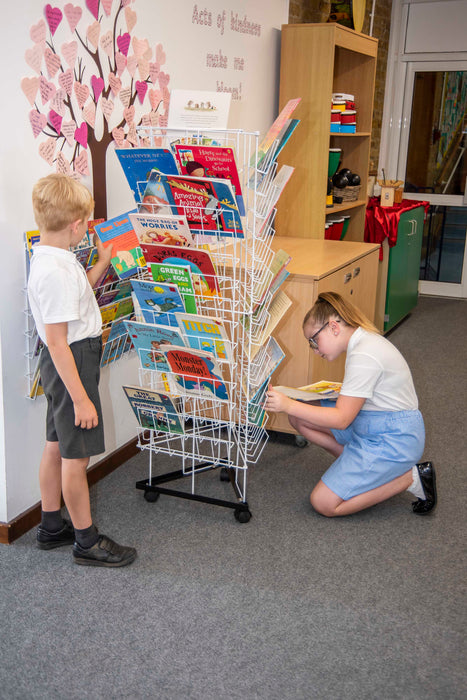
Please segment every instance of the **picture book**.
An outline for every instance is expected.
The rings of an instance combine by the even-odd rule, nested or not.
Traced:
[[[342,383],[322,380],[312,384],[296,388],[281,386],[273,386],[274,390],[284,394],[289,397],[298,400],[305,401],[315,401],[323,399],[336,399],[339,395]]]
[[[103,345],[103,351],[100,366],[103,367],[121,358],[125,352],[129,351],[131,347],[131,343],[124,323],[130,317],[128,316],[113,321],[110,327],[104,330],[102,335]]]
[[[166,174],[177,174],[178,171],[175,159],[170,149],[158,148],[131,148],[127,149],[114,149],[126,177],[133,194],[135,201],[140,201],[145,189],[151,170],[156,170]]]
[[[84,268],[84,269],[88,269],[89,262],[95,251],[97,255],[97,249],[93,246],[85,246],[87,247],[78,248],[73,251],[78,261]]]
[[[191,247],[169,246],[158,244],[140,244],[148,265],[151,263],[163,263],[169,265],[188,265],[191,270],[195,293],[204,297],[220,296],[220,292],[218,280],[216,272],[212,258],[208,251]]]
[[[130,320],[125,320],[124,324],[129,337],[139,357],[141,368],[146,369],[168,372],[170,368],[160,348],[166,345],[185,347],[185,343],[178,328],[154,324],[140,323]]]
[[[95,233],[95,228],[96,224],[104,223],[105,219],[103,218],[95,218],[97,219],[88,220],[87,224],[87,228],[88,244],[93,244],[93,237]]]
[[[255,165],[256,169],[260,169],[266,158],[267,154],[278,138],[284,125],[287,121],[300,102],[302,98],[296,98],[288,101],[259,144],[257,153],[253,157],[250,165]]]
[[[255,425],[262,426],[266,420],[266,414],[264,406],[265,398],[268,387],[268,380],[266,380],[260,387],[252,398],[248,403],[248,420]]]
[[[268,383],[270,378],[285,357],[283,350],[274,338],[271,335],[261,350],[256,359],[250,377],[250,387],[246,386],[246,377],[242,378],[244,392],[250,401],[254,401],[257,397],[259,390],[265,382]]]
[[[153,280],[158,283],[162,282],[177,285],[184,303],[186,312],[190,314],[197,314],[197,307],[195,293],[190,265],[170,265],[163,263],[148,263],[148,267],[151,273]]]
[[[300,122],[298,119],[288,119],[285,123],[277,138],[276,145],[269,158],[261,165],[262,169],[253,171],[248,182],[250,188],[253,188],[256,180],[256,186],[259,187],[270,171],[271,166],[276,160]]]
[[[179,311],[185,312],[185,307],[181,296],[177,286],[170,284],[132,279],[131,283],[134,297],[137,301],[143,317],[147,323],[158,323],[162,325],[177,326],[177,321],[174,315],[175,311]]]
[[[193,238],[191,233],[185,216],[149,214],[139,213],[130,213],[130,218],[137,236],[140,243],[157,243],[175,246],[185,246],[193,244]]]
[[[259,323],[260,327],[259,332],[253,332],[254,339],[251,344],[250,357],[252,361],[283,316],[292,303],[289,297],[283,292],[279,290],[273,298],[267,310],[267,318],[265,323]],[[258,309],[262,312],[262,306]],[[255,319],[252,320],[254,325]]]
[[[111,262],[113,268],[120,279],[124,279],[135,274],[140,267],[144,267],[145,263],[139,243],[138,239],[129,218],[129,213],[126,213],[96,225],[94,230],[106,248],[113,243],[113,255]]]
[[[25,239],[26,247],[28,254],[28,259],[30,259],[33,253],[33,246],[40,241],[40,234],[39,230],[29,230],[31,231],[26,231],[24,235]]]
[[[234,193],[229,181],[210,178],[202,178],[165,175],[157,171],[152,171],[146,187],[139,211],[164,214],[169,213],[181,215],[185,215],[191,232],[197,234],[242,238],[244,237],[243,228]]]
[[[233,360],[232,347],[224,326],[220,321],[207,316],[192,314],[186,314],[176,313],[175,315],[182,334],[186,341],[186,345],[192,348],[209,352],[219,359],[224,360]]]
[[[172,399],[168,394],[158,391],[158,392],[141,387],[123,385],[123,389],[126,395],[140,426],[145,429],[149,429],[168,433],[183,434],[184,430],[178,413],[175,405]]]
[[[264,197],[257,208],[256,212],[250,211],[248,218],[248,227],[249,231],[254,231],[256,236],[261,236],[267,233],[272,224],[272,218],[274,214],[274,209],[279,199],[282,192],[294,171],[292,166],[283,165],[273,179],[264,185]]]
[[[223,401],[228,401],[229,397],[226,385],[223,379],[220,367],[216,359],[211,353],[193,349],[181,348],[174,346],[166,346],[162,349],[171,371],[167,375],[171,393],[176,395],[184,394],[214,398]]]
[[[175,146],[175,155],[181,175],[189,175],[197,177],[204,177],[230,180],[236,199],[239,212],[241,216],[245,216],[245,209],[242,194],[241,186],[233,148],[228,147],[196,145],[189,146],[180,144]]]
[[[291,256],[283,250],[281,249],[276,251],[267,265],[266,265],[253,289],[253,311],[263,302],[268,292],[274,290],[276,281],[290,261],[291,260]],[[287,275],[281,279],[281,283],[285,278]]]

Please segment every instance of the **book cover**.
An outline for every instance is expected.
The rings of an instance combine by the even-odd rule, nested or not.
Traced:
[[[273,389],[293,399],[304,401],[315,401],[323,399],[337,399],[342,385],[342,383],[322,380],[315,383],[297,388],[282,386],[274,386]]]
[[[187,313],[193,314],[197,314],[197,307],[191,269],[189,265],[171,265],[163,263],[154,263],[147,263],[153,280],[158,283],[162,282],[177,285],[185,305],[185,309]]]
[[[142,387],[123,385],[123,389],[141,428],[159,431],[178,434],[183,434],[184,430],[178,413],[175,405],[172,399],[168,394],[158,391],[150,390]]]
[[[219,359],[233,361],[232,347],[224,326],[220,321],[204,315],[175,313],[175,315],[182,334],[186,341],[186,345],[192,348],[209,352]]]
[[[165,175],[156,171],[152,171],[147,184],[139,211],[162,214],[169,213],[181,215],[185,215],[191,232],[197,234],[242,238],[244,237],[243,228],[234,193],[229,182],[225,180]]]
[[[178,328],[165,326],[156,324],[140,323],[132,320],[125,320],[124,324],[129,337],[139,357],[141,368],[146,369],[168,372],[170,368],[161,349],[165,345],[174,346],[185,347],[185,343]]]
[[[248,403],[248,407],[247,411],[248,415],[248,420],[255,425],[263,426],[266,420],[266,414],[264,406],[266,394],[268,387],[268,380],[266,380],[260,387]]]
[[[185,216],[168,215],[164,216],[155,214],[131,213],[130,218],[137,236],[140,243],[157,243],[175,246],[185,246],[193,244],[193,238],[191,233]]]
[[[193,145],[189,146],[179,144],[175,146],[175,155],[181,175],[190,175],[196,177],[204,177],[230,180],[236,199],[239,212],[241,216],[245,216],[245,211],[240,180],[234,152],[233,148],[228,147],[216,146]]]
[[[95,231],[105,247],[113,243],[113,255],[111,262],[113,268],[120,279],[126,278],[136,273],[138,269],[145,266],[145,261],[139,243],[138,239],[129,218],[129,212],[95,225]]]
[[[177,326],[177,322],[174,315],[175,311],[179,311],[185,312],[185,307],[181,296],[177,286],[170,284],[132,279],[131,283],[134,296],[136,298],[144,320],[148,323],[157,323],[162,325]]]
[[[208,251],[190,247],[168,246],[157,244],[141,244],[141,245],[147,264],[156,263],[161,263],[173,265],[188,265],[191,270],[195,294],[205,297],[220,296],[220,292],[219,285],[215,268],[212,258]]]
[[[246,386],[246,377],[242,377],[243,387],[244,391],[249,400],[255,402],[262,387],[265,383],[268,384],[271,377],[284,358],[285,354],[279,344],[272,335],[270,336],[258,355],[255,361],[250,377],[250,386]]]
[[[284,125],[287,121],[300,102],[302,98],[296,98],[288,101],[259,144],[257,154],[254,155],[250,164],[260,169],[267,156],[268,152],[278,138]]]
[[[109,328],[104,330],[102,335],[103,347],[103,351],[100,366],[103,367],[121,358],[124,353],[129,351],[131,345],[126,328],[124,324],[125,318],[119,318],[121,319],[114,320]]]
[[[136,201],[140,201],[145,189],[151,170],[157,170],[166,174],[177,174],[178,171],[175,159],[170,149],[158,148],[133,148],[129,149],[114,149],[127,180],[133,195]]]
[[[264,323],[262,317],[263,307],[259,307],[250,319],[245,319],[247,326],[250,321],[254,325],[260,326],[258,331],[254,330],[250,351],[250,360],[253,360],[256,355],[267,339],[271,334],[292,303],[289,297],[283,292],[279,290],[273,298],[267,310],[267,317]]]
[[[268,292],[272,290],[275,286],[276,281],[290,261],[291,260],[291,256],[283,250],[281,249],[276,251],[271,259],[264,269],[253,289],[253,311],[263,302]],[[281,282],[286,278],[282,277]]]
[[[214,356],[210,353],[198,350],[166,346],[162,349],[170,369],[167,378],[172,393],[177,395],[184,394],[211,397],[225,402],[229,399],[227,388],[224,382],[219,364]]]

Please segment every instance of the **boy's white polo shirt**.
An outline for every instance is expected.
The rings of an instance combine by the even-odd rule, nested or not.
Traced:
[[[68,322],[67,344],[91,337],[98,337],[102,331],[102,321],[100,311],[85,271],[72,252],[51,246],[37,245],[33,248],[28,285],[28,294],[30,306],[40,338],[46,345],[45,324]]]

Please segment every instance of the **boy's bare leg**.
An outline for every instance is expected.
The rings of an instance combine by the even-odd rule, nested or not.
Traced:
[[[84,458],[80,459],[62,459],[62,487],[63,497],[75,529],[82,530],[89,528],[92,524],[89,490],[86,471],[89,462],[89,458]]]
[[[46,441],[41,460],[39,470],[39,480],[42,510],[47,512],[54,511],[59,511],[61,507],[62,475],[61,476],[62,462],[58,442],[52,442]]]
[[[289,417],[289,422],[296,431],[310,442],[323,448],[336,458],[340,456],[344,448],[344,446],[337,442],[330,430],[315,427],[313,424],[302,421],[292,417]]]

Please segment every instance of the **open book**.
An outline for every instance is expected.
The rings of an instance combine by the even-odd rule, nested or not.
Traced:
[[[315,383],[297,388],[293,388],[284,386],[274,386],[273,389],[293,399],[304,401],[315,401],[323,399],[336,399],[339,395],[342,383],[322,380]]]

